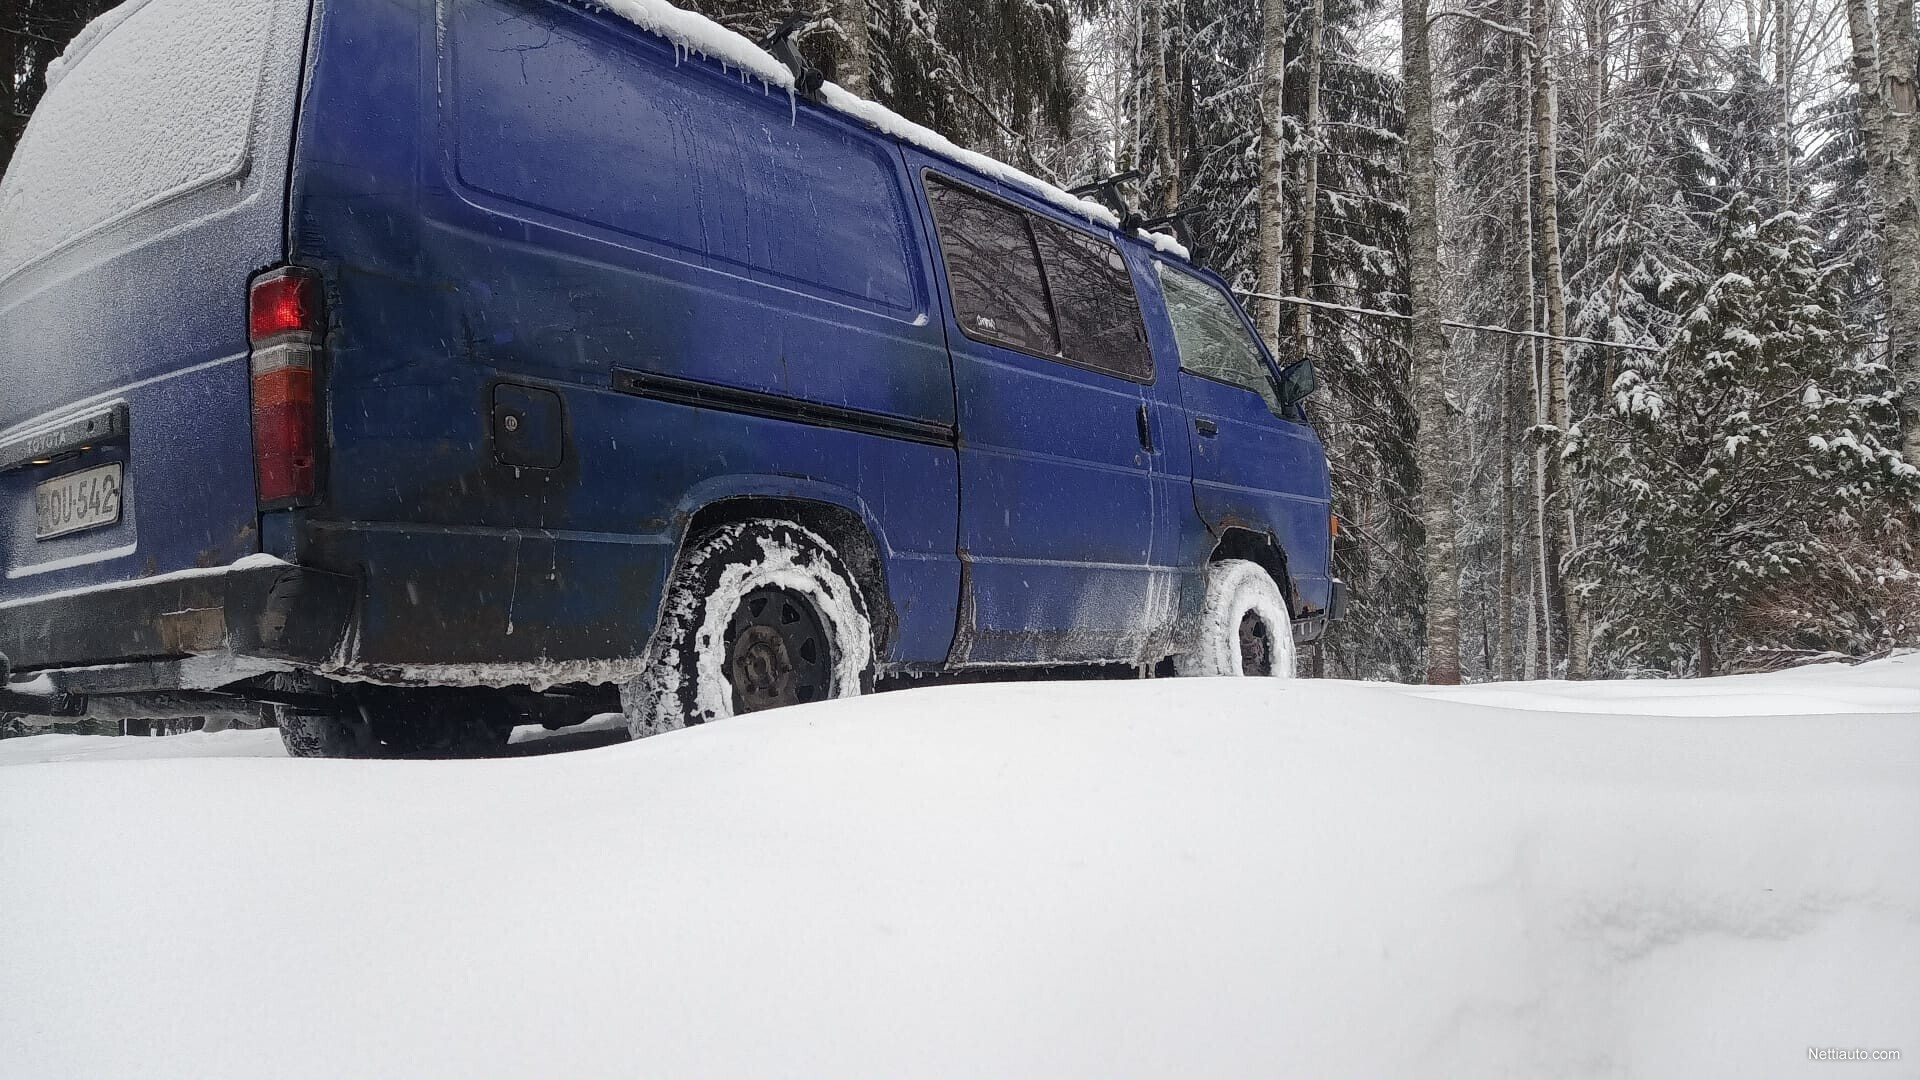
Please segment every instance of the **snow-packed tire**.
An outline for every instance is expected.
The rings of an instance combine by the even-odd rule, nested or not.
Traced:
[[[875,656],[869,607],[837,551],[820,535],[787,520],[763,519],[721,526],[692,540],[684,549],[668,585],[662,616],[647,650],[642,674],[622,687],[622,704],[635,739],[771,707],[853,696],[871,690]]]
[[[1174,663],[1179,676],[1259,676],[1292,678],[1296,671],[1295,647],[1286,602],[1276,582],[1265,568],[1251,561],[1227,559],[1209,565],[1205,607]]]

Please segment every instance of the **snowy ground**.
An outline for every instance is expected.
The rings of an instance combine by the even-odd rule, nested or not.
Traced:
[[[903,693],[733,721],[628,745],[518,760],[384,763],[281,761],[271,732],[116,740],[39,737],[0,746],[0,1075],[12,1077],[963,1076],[1100,1077],[1738,1077],[1828,1074],[1808,1048],[1902,1049],[1903,1061],[1838,1066],[1853,1076],[1920,1076],[1920,658],[1707,682],[1428,689],[1233,680],[965,687]]]

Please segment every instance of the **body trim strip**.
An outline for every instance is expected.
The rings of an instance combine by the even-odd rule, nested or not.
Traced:
[[[617,368],[614,373],[614,388],[619,392],[664,402],[885,437],[949,449],[958,447],[957,431],[953,425],[905,418],[677,377]]]

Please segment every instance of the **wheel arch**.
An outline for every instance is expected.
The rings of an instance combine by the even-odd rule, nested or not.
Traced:
[[[762,519],[788,520],[821,536],[840,554],[867,604],[874,632],[875,658],[886,657],[898,633],[898,620],[888,585],[884,541],[878,528],[854,499],[847,500],[851,505],[818,497],[787,494],[742,494],[731,494],[706,503],[686,516],[677,547],[681,549],[695,537],[720,526]]]
[[[1266,570],[1281,592],[1290,614],[1297,614],[1297,591],[1291,578],[1286,552],[1272,534],[1238,526],[1231,526],[1221,530],[1209,559],[1209,564],[1231,559],[1238,559],[1254,562]]]

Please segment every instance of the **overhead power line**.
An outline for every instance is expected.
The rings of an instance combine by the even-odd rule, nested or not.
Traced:
[[[1517,330],[1501,327],[1471,324],[1448,320],[1440,320],[1448,328],[1507,335],[1518,337],[1652,353],[1663,352],[1660,347],[1569,336],[1559,336],[1537,331]],[[1275,295],[1241,290],[1235,290],[1240,295],[1248,298],[1288,303],[1320,309],[1411,322],[1412,315],[1395,312],[1343,305],[1300,297]]]

